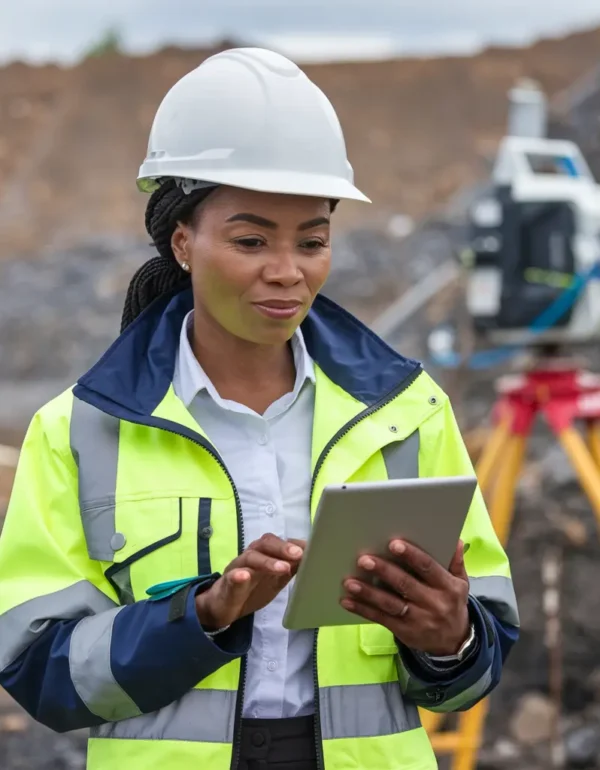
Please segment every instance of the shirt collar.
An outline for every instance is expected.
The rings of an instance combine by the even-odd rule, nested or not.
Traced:
[[[204,370],[196,358],[191,347],[189,334],[193,323],[193,310],[186,315],[182,324],[178,352],[173,380],[174,391],[187,408],[199,392],[206,391],[217,404],[223,401]],[[296,378],[293,392],[295,397],[299,392],[303,384],[308,380],[315,384],[314,363],[307,350],[303,335],[299,326],[291,339],[292,350],[296,371]]]

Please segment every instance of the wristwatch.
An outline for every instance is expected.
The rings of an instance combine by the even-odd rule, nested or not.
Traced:
[[[224,632],[230,628],[230,624],[218,629],[217,629],[213,631],[206,631],[204,632],[207,637],[212,639],[214,637]]]
[[[428,655],[428,657],[431,661],[445,663],[462,662],[475,645],[476,641],[475,625],[471,623],[469,634],[466,640],[461,646],[456,654],[448,656],[434,656]]]

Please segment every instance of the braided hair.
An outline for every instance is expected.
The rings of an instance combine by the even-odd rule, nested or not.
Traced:
[[[146,207],[145,222],[146,229],[158,254],[143,264],[135,273],[128,287],[121,322],[121,333],[156,299],[163,294],[191,285],[190,275],[182,270],[174,255],[171,244],[172,235],[179,221],[190,225],[197,205],[216,188],[210,187],[196,190],[187,195],[176,183],[174,179],[167,179],[151,196]]]

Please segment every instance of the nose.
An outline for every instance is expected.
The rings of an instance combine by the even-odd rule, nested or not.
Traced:
[[[275,253],[267,263],[263,271],[263,278],[267,283],[278,284],[285,287],[290,287],[295,285],[302,280],[303,276],[296,259],[292,250],[283,249]]]

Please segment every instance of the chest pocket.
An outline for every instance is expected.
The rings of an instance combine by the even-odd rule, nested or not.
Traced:
[[[158,583],[192,577],[222,569],[237,553],[237,522],[233,491],[205,482],[201,474],[192,476],[200,491],[210,488],[213,499],[203,498],[178,488],[153,488],[151,468],[160,468],[166,478],[183,478],[183,489],[190,490],[189,477],[184,473],[181,477],[173,472],[187,462],[196,463],[198,457],[190,454],[189,444],[167,434],[147,434],[145,427],[123,422],[74,396],[70,432],[71,451],[78,471],[80,513],[89,558],[102,564],[102,568],[121,602],[128,603],[147,598],[146,589]],[[139,446],[142,451],[137,456],[137,473],[126,474],[128,452]],[[120,451],[123,452],[122,469],[127,484],[119,484]],[[220,522],[213,535],[213,520]],[[216,499],[214,491],[222,495]]]
[[[206,568],[210,574],[210,559],[209,540],[212,533],[210,518],[211,499],[170,497],[117,500],[112,504],[102,503],[81,510],[89,557],[103,563],[105,574],[123,605],[147,598],[146,589],[157,583],[203,574]]]
[[[398,647],[393,634],[387,629],[377,624],[361,624],[359,627],[359,644],[362,652],[369,656],[380,655],[397,655],[398,651]]]

